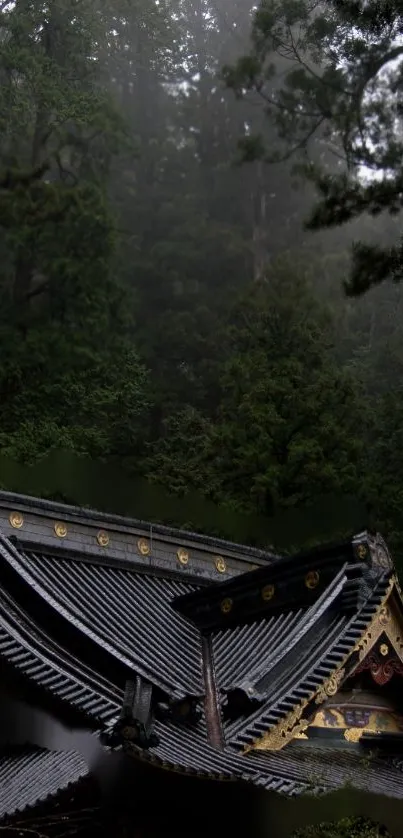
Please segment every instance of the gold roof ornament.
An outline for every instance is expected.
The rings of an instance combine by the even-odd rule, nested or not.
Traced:
[[[345,668],[340,668],[329,677],[325,683],[321,685],[317,692],[315,699],[315,703],[318,705],[323,703],[328,698],[336,695],[345,675]]]
[[[248,752],[253,749],[256,750],[265,750],[275,751],[280,750],[293,738],[301,738],[301,734],[304,734],[309,725],[308,721],[302,718],[303,712],[309,701],[305,700],[303,704],[295,708],[283,719],[266,733],[258,740],[250,746],[246,746],[244,751]]]
[[[395,585],[395,579],[392,577],[389,583],[385,596],[372,621],[354,647],[354,651],[358,652],[358,662],[361,663],[378,641],[383,633],[388,639],[399,659],[403,664],[403,621],[401,616],[397,614],[396,608],[391,600],[391,596]]]
[[[275,587],[273,584],[269,584],[265,586],[264,586],[261,592],[262,599],[267,602],[268,601],[269,601],[273,598],[275,591]]]
[[[233,602],[231,598],[225,598],[221,603],[220,607],[223,614],[227,614],[232,610]]]
[[[188,564],[189,560],[189,555],[188,551],[183,548],[179,548],[177,552],[177,557],[179,562],[182,566],[186,566]]]
[[[103,530],[100,530],[97,535],[97,540],[98,544],[102,547],[105,547],[109,545],[110,540],[109,536],[107,532]]]
[[[142,538],[138,540],[137,545],[139,553],[143,556],[146,556],[150,554],[151,550],[149,543],[146,539]]]
[[[385,627],[390,623],[391,619],[391,615],[390,608],[386,605],[381,608],[379,615],[379,621],[382,626]]]
[[[301,730],[301,731],[295,734],[294,734],[293,738],[302,740],[300,739],[306,740],[309,738],[307,734],[303,731],[305,730]]]
[[[22,528],[24,521],[23,515],[19,512],[15,511],[11,512],[9,516],[9,520],[10,524],[13,528],[18,529]]]
[[[65,523],[61,522],[56,522],[54,526],[54,531],[57,537],[61,538],[65,538],[67,536],[68,530],[67,526]]]
[[[305,585],[308,589],[312,590],[316,588],[319,583],[320,576],[319,575],[318,571],[310,571],[306,574],[305,579]]]
[[[220,573],[225,573],[226,571],[226,563],[223,557],[219,556],[215,558],[215,564],[216,570]]]

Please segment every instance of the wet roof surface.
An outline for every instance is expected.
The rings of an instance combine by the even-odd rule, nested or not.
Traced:
[[[267,603],[256,620],[241,614],[227,627],[218,606],[217,627],[208,632],[211,659],[206,659],[203,630],[172,606],[179,597],[197,594],[205,579],[198,581],[190,562],[179,568],[170,530],[164,554],[163,538],[159,547],[164,563],[154,568],[139,556],[124,562],[93,547],[93,534],[60,542],[46,521],[40,529],[16,530],[13,539],[0,535],[0,658],[15,672],[56,701],[55,710],[63,719],[63,707],[76,708],[94,729],[109,732],[121,713],[125,683],[139,676],[153,687],[154,730],[160,741],[147,750],[125,743],[125,747],[138,758],[178,771],[211,778],[241,780],[290,796],[330,791],[350,781],[356,788],[370,788],[403,798],[400,764],[395,760],[380,759],[364,769],[360,753],[354,748],[331,751],[303,743],[289,743],[279,752],[244,751],[244,747],[276,727],[301,702],[320,688],[351,651],[385,598],[392,571],[358,564],[352,549],[338,553],[334,571],[328,554],[323,586],[307,600],[306,590],[300,603],[275,607]],[[85,776],[86,766],[78,755],[29,749],[18,754],[9,753],[0,764],[8,794],[3,812],[32,805]],[[202,718],[184,723],[157,715],[158,701],[168,703],[194,697]],[[222,714],[234,690],[253,697],[255,705],[230,717]],[[216,721],[223,735],[220,748],[210,744],[211,698],[215,703]],[[265,570],[244,575],[251,596],[255,579],[263,578]],[[231,583],[242,604],[242,576],[237,584]],[[230,575],[239,575],[246,567],[233,565]],[[320,567],[320,551],[315,552],[315,567]],[[215,578],[218,583],[222,577],[212,565]],[[300,585],[299,575],[294,573],[293,584]],[[59,519],[64,507],[57,506]],[[210,584],[213,592],[222,588]],[[38,505],[39,518],[44,506]]]
[[[25,810],[56,795],[70,785],[76,783],[88,774],[88,768],[84,760],[76,752],[52,751],[28,746],[24,748],[13,749],[0,753],[0,818]]]

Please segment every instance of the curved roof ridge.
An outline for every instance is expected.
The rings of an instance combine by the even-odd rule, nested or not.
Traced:
[[[262,678],[266,678],[288,654],[292,653],[296,646],[303,641],[306,636],[313,628],[325,613],[333,606],[335,601],[342,591],[347,581],[347,577],[345,572],[347,565],[346,563],[329,585],[321,594],[317,601],[312,604],[308,610],[302,613],[299,626],[292,638],[285,638],[276,651],[276,655],[273,657],[268,670],[263,663],[259,670],[248,679],[247,685],[254,684],[255,691],[259,693],[259,684]]]
[[[74,560],[51,557],[19,550],[0,535],[0,555],[43,601],[81,633],[131,671],[136,672],[169,695],[179,697],[189,694],[200,695],[204,692],[201,669],[201,643],[199,633],[170,607],[171,599],[178,594],[178,585],[184,592],[193,588],[187,580],[173,581],[140,574],[133,570],[86,564]]]
[[[122,699],[121,691],[68,652],[45,634],[5,591],[0,591],[0,656],[15,670],[56,698],[73,706],[88,717],[106,724],[119,713]]]
[[[156,524],[129,516],[121,516],[116,514],[104,512],[90,508],[71,505],[27,495],[23,495],[12,492],[0,491],[0,503],[4,501],[24,506],[28,509],[73,516],[87,521],[94,520],[104,525],[110,524],[121,527],[127,527],[142,528],[157,535],[168,536],[175,538],[186,538],[196,543],[214,548],[222,548],[254,558],[262,559],[270,562],[282,558],[279,554],[266,550],[219,538],[161,524]]]

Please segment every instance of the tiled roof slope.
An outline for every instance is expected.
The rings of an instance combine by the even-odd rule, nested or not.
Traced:
[[[66,789],[88,775],[88,768],[81,756],[74,752],[52,751],[30,746],[0,752],[0,820],[10,815],[21,812],[42,802]]]
[[[201,695],[203,691],[201,668],[201,646],[199,632],[171,609],[170,603],[176,597],[195,588],[182,580],[160,578],[135,572],[131,570],[84,562],[58,556],[51,556],[14,549],[4,538],[0,543],[0,555],[43,600],[100,647],[106,653],[117,659],[131,671],[136,671],[169,694],[180,696],[187,694]]]
[[[246,719],[241,718],[228,724],[226,728],[226,740],[241,747],[248,745],[279,722],[283,717],[321,685],[354,647],[385,595],[391,574],[386,570],[376,581],[372,594],[357,614],[349,618],[336,612],[312,624],[312,631],[308,643],[306,635],[302,635],[302,642],[298,643],[295,639],[299,634],[297,627],[292,635],[285,629],[281,638],[283,646],[280,659],[274,652],[272,668],[267,662],[264,677],[259,673],[265,687],[264,701],[255,712]],[[309,623],[310,617],[309,611],[304,617]],[[290,659],[288,651],[296,653]],[[329,606],[332,599],[329,591]]]
[[[0,658],[12,666],[25,677],[55,697],[83,713],[97,724],[107,724],[117,717],[120,711],[122,700],[122,692],[112,683],[103,678],[70,654],[67,649],[63,649],[42,631],[5,591],[0,591]]]
[[[298,779],[289,778],[286,772],[279,770],[274,771],[263,769],[261,760],[242,756],[233,749],[221,750],[212,747],[202,734],[179,726],[157,723],[156,730],[160,738],[160,744],[146,753],[128,744],[126,750],[130,753],[134,753],[136,757],[182,774],[195,775],[199,777],[220,780],[241,780],[258,785],[265,785],[268,789],[292,796],[308,793],[312,790],[310,784],[305,781],[303,775]],[[315,788],[316,793],[322,789]]]
[[[239,780],[292,797],[303,795],[321,795],[340,789],[347,785],[373,793],[403,799],[403,775],[401,766],[394,759],[364,755],[357,750],[345,750],[341,748],[336,751],[328,748],[308,745],[304,742],[291,743],[280,752],[250,752],[243,756],[231,748],[221,751],[211,747],[203,737],[187,730],[159,724],[158,731],[161,738],[160,745],[148,752],[141,752],[129,745],[127,749],[139,758],[178,772],[212,779]]]
[[[273,615],[248,625],[241,625],[231,629],[224,629],[213,634],[214,663],[218,688],[227,690],[240,688],[249,693],[252,688],[254,695],[273,689],[273,672],[286,663],[292,650],[301,644],[312,654],[312,638],[309,633],[312,628],[315,632],[315,643],[319,640],[317,631],[319,623],[343,588],[346,578],[343,568],[321,597],[307,610],[288,611],[279,615]],[[336,623],[341,631],[347,619],[341,614]],[[322,630],[326,635],[329,630],[327,623]]]
[[[298,786],[301,782],[310,787],[312,792],[327,793],[348,786],[370,793],[403,799],[403,774],[401,769],[390,759],[364,755],[358,751],[340,749],[336,751],[323,747],[314,747],[299,743],[292,743],[280,753],[255,753],[252,757],[255,769],[260,768],[263,787],[271,789],[270,779],[266,785],[265,777],[270,774],[275,775],[282,774]]]

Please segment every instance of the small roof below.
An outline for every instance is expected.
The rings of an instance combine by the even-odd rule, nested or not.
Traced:
[[[24,747],[11,747],[0,752],[0,820],[38,805],[57,795],[88,775],[88,769],[87,765],[81,756],[74,752],[52,751],[28,745]]]

